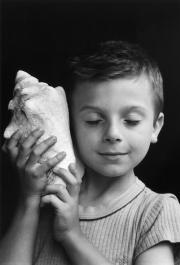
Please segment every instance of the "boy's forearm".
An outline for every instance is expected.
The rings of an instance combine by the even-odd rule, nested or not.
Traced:
[[[62,242],[62,244],[70,260],[72,265],[113,265],[108,261],[103,256],[86,238],[81,231],[78,233],[72,233],[67,236]]]
[[[32,201],[25,204],[19,204],[16,214],[12,223],[7,233],[4,237],[0,243],[0,265],[28,265],[32,264],[32,259],[33,255],[34,245],[39,218],[39,205],[36,201]]]

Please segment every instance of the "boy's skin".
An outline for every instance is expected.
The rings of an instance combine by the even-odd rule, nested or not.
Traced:
[[[118,79],[96,83],[82,83],[77,86],[73,102],[74,126],[78,150],[82,160],[87,165],[86,178],[86,197],[82,200],[84,204],[88,199],[91,203],[96,199],[100,204],[104,203],[107,208],[107,203],[124,191],[135,181],[134,167],[142,161],[148,150],[151,142],[156,142],[158,135],[163,124],[163,113],[160,114],[155,126],[153,126],[154,118],[153,98],[150,83],[146,76],[143,75],[139,77],[128,79]]]
[[[39,216],[39,205],[50,203],[55,209],[54,232],[57,241],[64,246],[66,252],[70,259],[72,264],[83,265],[111,265],[108,261],[93,247],[81,232],[79,221],[79,213],[94,213],[98,212],[108,205],[135,182],[134,167],[142,161],[146,154],[151,143],[155,143],[165,120],[162,112],[155,122],[155,118],[152,87],[146,75],[142,74],[141,76],[130,78],[122,78],[100,82],[85,82],[76,84],[75,91],[72,98],[72,110],[74,133],[79,154],[86,167],[86,173],[81,184],[73,165],[70,165],[70,172],[63,169],[55,172],[67,183],[67,189],[60,185],[46,185],[45,173],[63,159],[63,155],[56,156],[37,169],[36,163],[44,152],[53,145],[52,139],[43,142],[38,145],[34,145],[43,132],[37,130],[29,135],[20,145],[20,150],[17,146],[20,136],[17,131],[5,146],[17,167],[22,183],[23,196],[16,216],[9,232],[4,240],[0,249],[0,258],[1,264],[11,264],[4,261],[13,261],[13,264],[32,264],[32,256]],[[134,265],[170,265],[174,264],[172,250],[169,243],[160,243],[140,255]],[[16,246],[9,244],[12,240],[16,242]],[[24,260],[18,260],[22,255]],[[40,198],[43,190],[44,197]],[[32,213],[35,218],[32,220]]]

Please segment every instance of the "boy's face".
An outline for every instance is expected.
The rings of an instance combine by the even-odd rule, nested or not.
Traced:
[[[73,96],[72,111],[75,135],[77,143],[77,147],[81,158],[87,167],[100,174],[109,177],[121,176],[132,173],[135,166],[139,164],[145,156],[149,148],[151,142],[156,142],[158,134],[163,124],[163,114],[161,113],[154,126],[154,108],[152,87],[148,79],[144,74],[138,77],[129,79],[125,78],[121,78],[113,80],[100,82],[85,82],[77,85]]]

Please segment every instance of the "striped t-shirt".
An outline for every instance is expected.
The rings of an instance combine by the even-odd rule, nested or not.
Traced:
[[[180,259],[178,262],[178,253],[180,257],[180,205],[176,197],[172,194],[159,194],[154,192],[145,186],[144,183],[137,178],[136,182],[104,211],[94,215],[84,215],[80,216],[80,223],[82,231],[87,238],[97,249],[111,264],[120,265],[133,265],[136,257],[151,247],[163,241],[169,241],[174,245],[176,264],[180,265]],[[35,251],[34,265],[71,265],[69,262],[63,249],[59,243],[53,240],[52,225],[50,225],[51,221],[50,219],[43,217],[39,229]]]

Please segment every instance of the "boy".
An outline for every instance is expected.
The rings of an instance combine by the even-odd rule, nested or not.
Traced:
[[[44,133],[39,130],[35,130],[25,139],[16,131],[6,145],[12,160],[17,165],[22,187],[22,194],[17,213],[10,229],[1,244],[0,258],[1,264],[48,264],[109,265],[113,264],[158,265],[169,265],[174,264],[174,256],[177,262],[177,253],[180,240],[180,206],[175,196],[170,194],[157,194],[146,187],[134,174],[134,169],[143,159],[147,153],[151,143],[156,143],[164,121],[163,108],[163,92],[161,75],[157,66],[138,46],[119,41],[105,42],[92,54],[75,58],[71,64],[71,84],[70,103],[73,135],[77,151],[85,167],[85,174],[81,183],[73,164],[69,166],[70,172],[61,169],[54,172],[66,182],[67,188],[61,185],[46,184],[46,173],[64,158],[61,156],[57,156],[47,161],[38,168],[36,164],[42,154],[52,146],[54,142],[51,138],[38,144],[35,143]],[[39,225],[39,207],[50,203],[55,210],[52,226],[53,232],[45,222],[44,217]],[[36,250],[34,255],[34,246],[36,240]]]

